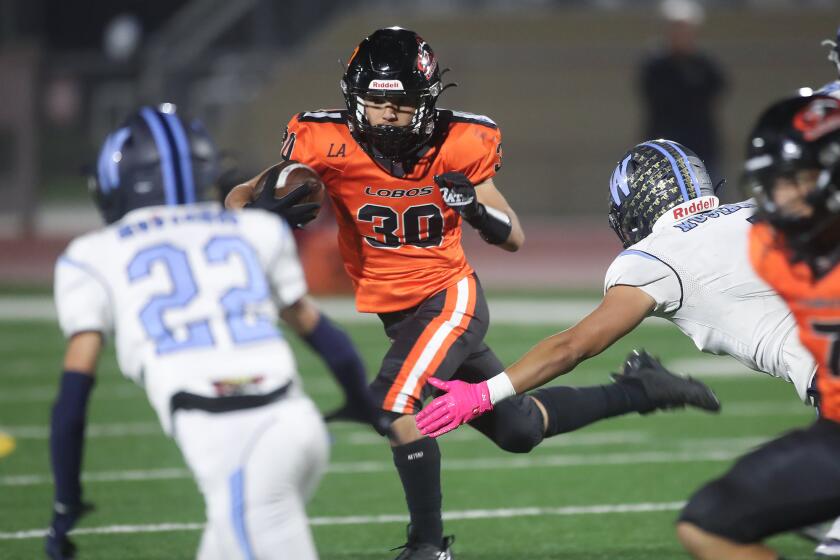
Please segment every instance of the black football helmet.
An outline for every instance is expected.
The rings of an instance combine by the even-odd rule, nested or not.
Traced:
[[[435,106],[438,97],[444,89],[437,60],[430,46],[414,32],[396,26],[377,30],[361,42],[351,56],[340,84],[349,114],[348,123],[351,132],[358,143],[367,151],[375,150],[380,155],[393,160],[401,160],[411,156],[424,145],[433,134],[436,119]],[[405,127],[388,125],[371,126],[366,117],[363,98],[389,97],[402,96],[410,97],[418,105],[409,125]]]
[[[131,210],[147,206],[189,204],[209,199],[218,174],[218,155],[214,144],[200,122],[183,120],[175,111],[174,104],[164,104],[156,108],[144,107],[127,119],[122,125],[107,136],[100,151],[95,172],[88,183],[105,222],[110,224],[118,220]]]
[[[821,241],[830,229],[840,235],[840,140],[840,100],[823,94],[785,99],[770,106],[760,117],[748,139],[744,178],[748,194],[755,197],[759,207],[759,218],[765,220],[784,235],[785,242],[800,260],[835,252],[837,247],[835,234],[827,243]],[[818,171],[815,187],[805,195],[804,202],[812,211],[807,214],[791,210],[776,202],[774,191],[780,187],[778,178],[796,179],[798,171]]]
[[[706,205],[695,204],[696,208],[710,209],[718,205],[718,200],[705,166],[696,154],[681,144],[668,140],[659,139],[638,144],[626,153],[616,167],[610,180],[609,224],[626,248],[642,240],[652,232],[655,224],[667,212],[678,207],[686,208],[686,216],[692,201],[705,197],[711,197],[702,200]]]

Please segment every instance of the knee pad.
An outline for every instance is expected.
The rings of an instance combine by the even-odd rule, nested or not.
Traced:
[[[388,436],[390,431],[390,427],[393,422],[404,415],[396,412],[384,410],[380,412],[379,417],[373,425],[374,429],[382,436]]]
[[[544,428],[542,414],[532,398],[525,395],[520,395],[501,402],[492,412],[499,416],[493,427],[491,438],[499,448],[512,453],[528,453],[542,441]]]

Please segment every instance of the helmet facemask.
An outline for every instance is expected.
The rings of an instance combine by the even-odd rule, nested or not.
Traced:
[[[426,91],[408,92],[398,95],[388,91],[363,91],[349,88],[343,79],[341,84],[350,117],[348,123],[352,132],[363,147],[375,150],[375,154],[394,160],[405,159],[416,153],[431,137],[434,131],[436,114],[435,105],[442,88],[439,81]],[[416,106],[409,123],[405,126],[381,124],[373,125],[369,122],[366,111],[366,100],[374,102],[384,101],[389,98],[394,99],[399,103],[401,98],[412,101],[401,106]]]

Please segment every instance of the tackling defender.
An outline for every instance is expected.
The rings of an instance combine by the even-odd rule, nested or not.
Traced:
[[[815,368],[814,361],[796,337],[795,321],[781,299],[757,276],[746,261],[747,235],[757,207],[752,200],[721,206],[704,166],[695,154],[680,144],[666,140],[652,140],[633,147],[620,161],[611,177],[609,223],[626,248],[611,264],[606,275],[603,300],[596,309],[570,329],[544,339],[509,368],[488,381],[469,386],[456,382],[431,384],[449,393],[434,400],[417,417],[418,429],[434,438],[472,420],[508,395],[532,389],[572,370],[581,362],[603,351],[637,326],[649,315],[668,319],[690,337],[701,351],[732,356],[748,367],[792,382],[800,398],[807,403]],[[510,383],[510,393],[500,393],[492,389]],[[549,409],[550,417],[569,413]],[[538,398],[544,389],[531,393]]]
[[[411,517],[408,541],[397,558],[401,560],[446,560],[451,558],[450,538],[444,538],[441,513],[440,452],[436,440],[421,436],[412,418],[433,389],[427,383],[431,376],[479,381],[503,366],[483,340],[490,319],[478,278],[467,261],[460,243],[462,220],[476,229],[485,241],[515,252],[525,239],[517,217],[492,180],[501,165],[501,136],[495,122],[484,116],[435,108],[438,97],[444,89],[438,62],[430,46],[415,33],[398,27],[378,30],[361,42],[351,57],[341,83],[347,110],[305,112],[291,118],[282,149],[282,157],[306,163],[320,173],[333,203],[339,227],[339,245],[345,267],[354,284],[358,311],[378,314],[392,343],[371,388],[392,422],[387,432]],[[535,399],[524,395],[509,399],[471,425],[509,452],[527,452],[547,436],[568,431],[608,416],[684,405],[717,406],[707,387],[665,374],[651,366],[612,385],[575,389],[551,388]],[[232,190],[225,203],[231,208],[260,203],[266,197],[255,197],[256,178]],[[569,411],[564,421],[548,422],[545,408]]]
[[[684,508],[678,530],[680,540],[696,559],[707,560],[780,560],[779,554],[760,543],[768,536],[833,518],[840,513],[840,314],[840,100],[820,95],[783,100],[771,106],[759,119],[749,138],[745,168],[749,187],[759,203],[759,222],[750,230],[749,257],[758,274],[777,290],[796,318],[801,340],[817,361],[817,386],[820,398],[820,418],[809,427],[789,433],[742,457],[725,475],[700,489]]]
[[[122,374],[144,387],[166,433],[174,437],[204,496],[208,520],[197,556],[202,559],[254,558],[317,558],[303,506],[324,472],[328,456],[327,434],[319,413],[303,391],[290,348],[275,324],[278,314],[317,350],[329,347],[328,366],[351,369],[362,362],[346,335],[331,325],[306,296],[306,287],[290,227],[275,215],[257,210],[230,212],[205,198],[217,175],[217,151],[199,123],[183,121],[168,104],[159,109],[143,108],[106,138],[99,157],[93,195],[108,226],[73,240],[55,266],[55,296],[60,325],[68,340],[61,383],[52,414],[50,447],[55,486],[55,508],[45,548],[52,559],[74,558],[76,548],[66,536],[87,507],[82,500],[80,477],[86,410],[104,338],[113,335]]]

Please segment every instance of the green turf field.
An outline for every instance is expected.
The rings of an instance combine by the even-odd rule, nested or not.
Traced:
[[[739,453],[791,427],[809,423],[813,413],[798,403],[791,385],[757,374],[750,376],[716,376],[707,378],[725,404],[720,416],[683,412],[611,419],[572,434],[551,439],[530,455],[508,455],[466,428],[442,438],[444,502],[447,532],[457,535],[455,550],[458,560],[557,559],[580,560],[685,559],[672,533],[678,507],[700,483],[722,472]],[[141,390],[119,376],[112,351],[103,360],[92,402],[85,462],[85,496],[99,508],[79,525],[89,533],[75,536],[83,559],[192,559],[198,542],[203,513],[201,499],[173,443],[163,437]],[[59,372],[63,343],[56,325],[44,322],[0,322],[0,428],[16,436],[17,450],[0,462],[0,559],[39,559],[42,539],[19,533],[46,527],[51,501],[47,444],[49,410]],[[405,507],[388,448],[373,432],[351,424],[333,426],[332,465],[309,509],[322,560],[389,559],[397,554],[387,549],[404,543]],[[669,362],[703,357],[674,327],[647,326],[563,379],[568,384],[604,383],[631,347],[644,346]],[[544,326],[509,326],[499,323],[492,327],[487,340],[505,362],[509,362],[555,328]],[[339,393],[314,355],[293,341],[309,393],[324,410],[339,403]],[[349,331],[364,354],[372,375],[388,341],[377,326],[353,324]],[[774,541],[788,558],[811,558],[812,544],[788,535]],[[99,531],[119,525],[129,526],[121,533]],[[708,358],[726,370],[727,358]]]

